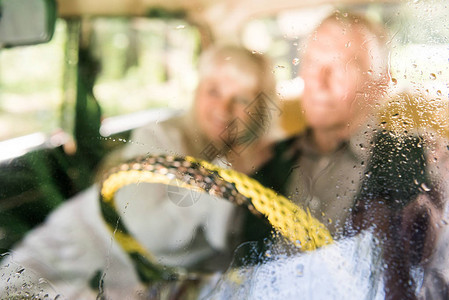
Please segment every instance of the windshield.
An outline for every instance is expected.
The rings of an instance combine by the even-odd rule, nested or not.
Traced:
[[[52,40],[47,44],[0,49],[0,162],[0,282],[2,298],[23,299],[251,299],[446,299],[449,286],[448,273],[449,121],[449,11],[445,0],[422,0],[313,5],[304,1],[256,4],[251,1],[196,2],[179,10],[143,4],[146,13],[126,11],[71,15],[63,4]]]

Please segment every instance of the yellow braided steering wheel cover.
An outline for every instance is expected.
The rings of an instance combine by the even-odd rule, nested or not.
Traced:
[[[320,222],[310,214],[281,195],[276,194],[273,190],[265,187],[255,180],[239,172],[229,169],[224,169],[210,163],[188,156],[184,159],[194,164],[198,164],[203,168],[209,172],[215,172],[225,181],[233,184],[238,192],[250,200],[248,207],[252,212],[261,214],[265,216],[273,227],[302,250],[307,251],[313,250],[332,242],[332,238],[325,225]],[[115,193],[121,188],[127,185],[145,182],[150,183],[176,184],[180,187],[208,192],[199,186],[184,182],[178,179],[171,178],[165,174],[155,173],[136,164],[130,168],[114,172],[106,177],[101,186],[101,194],[102,200],[115,208],[114,199]],[[134,248],[131,243],[126,246]],[[140,249],[140,246],[136,245],[134,246]]]

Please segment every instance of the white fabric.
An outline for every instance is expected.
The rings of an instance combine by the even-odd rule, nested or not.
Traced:
[[[95,299],[97,294],[90,290],[88,281],[99,270],[105,270],[105,286],[111,299],[135,299],[131,297],[141,288],[136,275],[128,258],[113,240],[101,217],[98,202],[98,186],[92,186],[57,209],[47,220],[44,224],[31,232],[22,242],[2,263],[0,288],[2,299],[30,290],[36,292],[42,288],[53,297],[60,293],[63,299]],[[44,279],[49,285],[22,287],[22,283],[37,284],[41,281],[40,277]],[[25,270],[18,275],[17,271],[24,268]]]
[[[188,266],[202,257],[213,254],[213,250],[224,250],[226,243],[226,234],[234,208],[231,203],[217,198],[204,195],[189,206],[183,207],[177,205],[167,196],[167,186],[158,187],[151,185],[140,184],[139,189],[132,186],[119,192],[117,196],[117,200],[124,222],[138,240],[157,256],[161,263],[171,265]],[[190,155],[198,158],[206,146],[206,141],[194,131],[195,124],[188,115],[176,117],[164,122],[150,124],[134,131],[131,140],[132,146],[126,147],[123,153],[123,158],[128,159],[149,154],[168,154],[181,156]],[[210,246],[191,248],[186,247],[194,237],[195,231],[202,229]],[[214,160],[213,163],[225,168],[227,166],[220,160]],[[149,202],[147,195],[158,195]],[[188,189],[183,191],[189,193]]]
[[[286,300],[306,299],[311,300],[331,299],[335,300],[384,299],[383,284],[380,274],[376,273],[380,267],[378,263],[379,253],[376,253],[372,235],[368,232],[361,235],[338,241],[333,244],[308,253],[303,253],[291,256],[281,252],[277,253],[272,252],[272,256],[265,263],[248,268],[228,271],[215,288],[207,297],[207,299],[214,300],[224,299],[229,300],[245,299],[250,300],[281,299]]]
[[[177,205],[167,197],[167,185],[141,183],[137,185],[131,185],[120,190],[117,194],[116,201],[118,209],[126,226],[141,243],[157,258],[160,263],[167,265],[188,266],[204,257],[212,255],[214,250],[225,250],[228,224],[233,208],[228,201],[203,194],[189,206],[183,207]],[[210,246],[202,246],[193,248],[188,246],[193,241],[195,233],[201,228],[204,232]],[[190,191],[185,188],[186,197],[190,196]],[[147,196],[151,194],[151,202]]]

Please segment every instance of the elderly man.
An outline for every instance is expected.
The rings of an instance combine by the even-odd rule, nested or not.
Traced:
[[[435,165],[428,160],[423,140],[418,137],[395,134],[386,130],[376,119],[377,108],[386,94],[389,78],[386,60],[388,56],[385,48],[386,32],[358,15],[335,13],[324,20],[309,38],[301,64],[301,76],[305,83],[302,104],[308,127],[305,133],[276,145],[274,158],[258,172],[260,181],[286,195],[293,201],[309,211],[326,225],[336,239],[353,235],[363,230],[372,230],[381,241],[385,266],[384,272],[385,294],[388,299],[412,299],[416,297],[414,290],[420,285],[414,282],[411,269],[421,268],[431,255],[437,231],[437,222],[442,209],[442,187],[437,185]],[[271,175],[279,170],[279,176]]]

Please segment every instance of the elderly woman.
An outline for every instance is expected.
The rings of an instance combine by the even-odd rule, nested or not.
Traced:
[[[168,154],[197,157],[225,167],[231,167],[248,174],[268,158],[270,154],[255,150],[269,142],[270,122],[274,117],[273,112],[276,107],[274,94],[275,82],[270,64],[264,56],[241,48],[225,46],[208,49],[201,55],[199,69],[199,82],[191,111],[157,123],[151,123],[134,131],[130,141],[116,156],[122,161],[149,154]],[[140,299],[147,287],[142,283],[133,261],[111,235],[102,219],[98,196],[98,186],[95,185],[64,204],[51,215],[44,224],[30,233],[2,264],[2,296],[19,296],[25,293],[54,296],[58,293],[69,299],[95,299],[99,294],[111,299]],[[117,195],[117,211],[132,236],[141,245],[162,265],[183,267],[193,270],[212,272],[224,270],[229,264],[233,249],[230,232],[236,233],[237,219],[233,205],[221,199],[194,198],[190,203],[180,203],[177,199],[171,198],[166,186],[141,184],[123,188]]]

